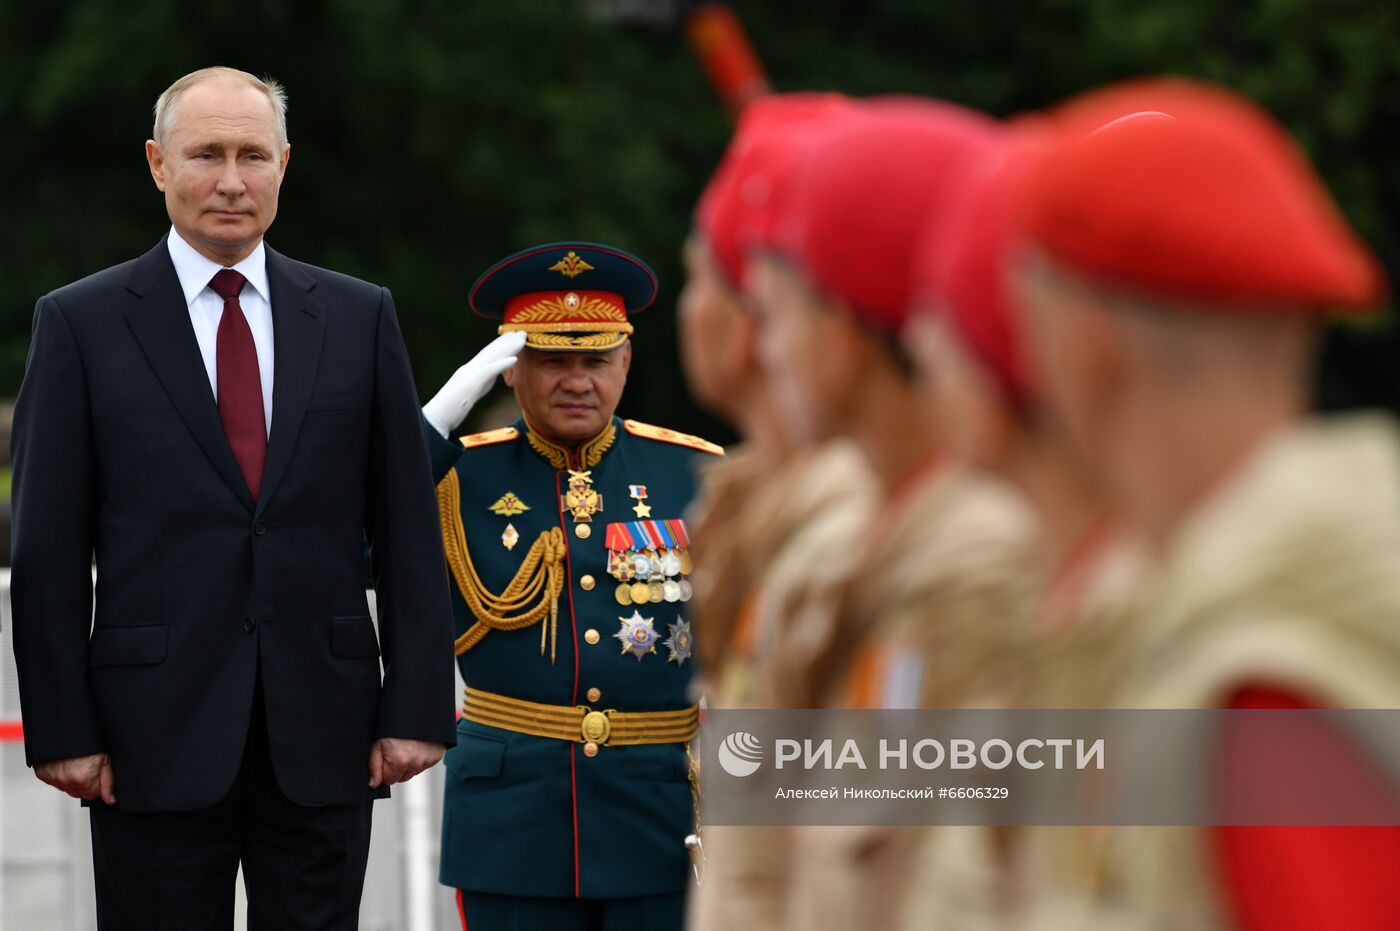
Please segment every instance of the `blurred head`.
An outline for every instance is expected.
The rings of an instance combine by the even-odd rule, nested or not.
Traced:
[[[503,374],[504,382],[512,388],[525,419],[532,429],[561,445],[573,447],[600,434],[615,412],[625,385],[632,354],[630,342],[609,352],[544,352],[528,348],[522,351],[515,366]]]
[[[776,403],[799,441],[819,442],[847,432],[857,409],[855,402],[871,366],[881,364],[870,334],[862,330],[848,310],[832,299],[816,292],[790,263],[771,254],[752,257],[749,266],[749,291],[758,321],[758,352]]]
[[[996,152],[966,166],[958,179],[956,196],[939,215],[932,216],[921,237],[914,263],[913,312],[901,335],[918,371],[929,411],[952,453],[985,468],[1003,468],[1016,432],[1031,423],[1032,392],[1023,356],[1023,336],[1008,295],[1004,260],[1016,241],[1011,205],[1013,193],[1037,149],[1035,133],[1023,124],[1004,128]]]
[[[824,92],[769,95],[746,106],[727,151],[698,201],[695,228],[684,252],[688,280],[680,302],[681,354],[692,389],[700,403],[737,424],[751,408],[755,390],[768,391],[762,377],[757,350],[757,318],[743,293],[748,277],[748,249],[767,232],[773,220],[781,189],[790,185],[793,164],[808,144],[852,113],[853,103],[843,96]]]
[[[1041,403],[1083,458],[1096,463],[1109,462],[1114,444],[1122,440],[1121,421],[1132,414],[1133,401],[1125,393],[1129,364],[1122,332],[1115,326],[1109,301],[1079,281],[1058,272],[1045,261],[1021,256],[1016,277],[1018,317],[1025,330],[1032,365],[1036,371]]]
[[[853,100],[836,93],[790,93],[765,96],[746,106],[718,167],[699,198],[695,214],[695,233],[709,249],[713,260],[735,289],[743,288],[746,275],[746,250],[768,235],[781,199],[779,188],[788,188],[791,169],[802,152],[816,137],[835,128],[856,111]]]
[[[275,218],[280,187],[289,158],[285,121],[286,98],[280,86],[234,69],[212,68],[186,75],[165,91],[157,102],[153,138],[146,143],[147,162],[157,187],[163,192],[174,230],[197,251],[220,264],[230,265],[244,258],[256,247]]]
[[[997,153],[997,126],[988,117],[938,100],[874,100],[805,150],[794,169],[791,196],[773,225],[771,249],[791,260],[815,290],[838,299],[866,324],[892,336],[898,333],[910,312],[916,248],[929,223],[946,215],[957,201],[959,182],[966,168]]]
[[[916,242],[930,215],[937,215],[947,204],[963,161],[982,158],[990,147],[995,124],[974,112],[935,101],[870,101],[803,151],[792,170],[761,251],[749,264],[751,289],[762,320],[761,353],[794,420],[817,438],[849,430],[860,410],[863,396],[880,386],[907,382],[909,370],[897,337],[909,311],[911,270]]]
[[[1048,115],[1052,135],[1017,196],[1016,212],[1026,245],[1012,261],[1016,290],[1026,317],[1037,383],[1049,408],[1086,458],[1105,465],[1119,487],[1176,484],[1178,505],[1265,435],[1304,410],[1319,320],[1329,308],[1372,306],[1384,292],[1379,266],[1343,221],[1315,173],[1283,130],[1265,112],[1224,90],[1184,81],[1147,81],[1101,90]]]
[[[1147,80],[1120,85],[1086,95],[1047,115],[1047,144],[1017,198],[1016,215],[1028,241],[1053,262],[1087,279],[1176,300],[1204,302],[1241,313],[1271,313],[1271,308],[1310,308],[1316,313],[1340,307],[1372,310],[1384,295],[1385,282],[1378,262],[1345,222],[1315,171],[1283,128],[1259,107],[1219,87],[1181,80]]]
[[[678,300],[680,355],[691,391],[698,403],[733,423],[741,422],[735,408],[748,402],[761,380],[756,351],[756,319],[727,280],[705,239],[694,235],[686,243],[683,257],[687,277]]]

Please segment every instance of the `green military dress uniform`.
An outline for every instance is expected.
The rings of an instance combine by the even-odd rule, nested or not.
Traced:
[[[693,497],[695,461],[723,451],[702,439],[613,417],[600,434],[571,451],[536,433],[522,418],[514,426],[449,441],[426,426],[438,489],[445,553],[452,577],[459,667],[467,689],[455,747],[447,752],[440,881],[465,892],[465,921],[486,908],[509,928],[557,927],[556,910],[586,900],[629,900],[638,906],[630,923],[639,928],[679,928],[690,870],[686,838],[694,829],[688,745],[696,725],[690,628],[686,616],[691,565],[682,515]],[[606,270],[608,257],[581,243],[521,253],[545,269],[570,254],[591,270]],[[569,338],[598,342],[595,319],[587,330],[565,330]],[[585,283],[590,297],[609,287],[606,274]],[[542,287],[516,281],[511,289],[528,291],[538,306]],[[580,304],[567,289],[558,305]]]

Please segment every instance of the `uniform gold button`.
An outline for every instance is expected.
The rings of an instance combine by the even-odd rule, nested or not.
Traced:
[[[591,528],[589,524],[585,523],[579,523],[575,525],[575,534],[580,539],[588,539],[591,534]]]
[[[595,629],[589,629],[585,631],[584,638],[587,643],[591,645],[599,643],[600,637],[599,632]]]
[[[584,743],[583,751],[585,755],[591,758],[596,756],[599,750],[598,744],[592,742]]]
[[[594,687],[587,690],[586,696],[589,702],[596,702],[600,700],[602,694],[599,688]]]
[[[592,591],[595,587],[595,578],[591,575],[583,575],[579,581],[580,587],[585,591]]]

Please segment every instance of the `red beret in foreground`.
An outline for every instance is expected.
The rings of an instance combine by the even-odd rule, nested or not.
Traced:
[[[762,97],[745,108],[734,137],[696,208],[696,227],[732,285],[743,286],[746,248],[765,238],[771,218],[774,188],[782,182],[804,144],[816,133],[826,129],[854,108],[851,99],[837,93],[795,93]]]
[[[845,302],[859,317],[889,333],[897,333],[907,318],[911,302],[912,266],[916,244],[931,218],[939,216],[954,193],[962,166],[995,153],[996,125],[990,118],[958,106],[934,100],[870,101],[861,107],[862,115],[851,118],[807,148],[796,167],[790,204],[782,207],[774,231],[774,247],[797,265],[816,288]]]
[[[1348,227],[1315,172],[1284,130],[1260,108],[1228,91],[1201,83],[1164,79],[1128,83],[1092,93],[1051,114],[1056,137],[1025,189],[1018,213],[1027,234],[1047,255],[1091,277],[1173,296],[1259,306],[1372,307],[1384,297],[1385,281],[1376,260]]]
[[[1032,395],[1020,324],[1009,293],[1009,257],[1019,243],[1014,212],[1015,197],[1041,151],[1043,136],[1032,124],[1008,127],[998,153],[970,167],[961,180],[956,200],[943,216],[934,217],[922,237],[915,258],[913,289],[916,309],[943,315],[1013,404],[1025,404]]]

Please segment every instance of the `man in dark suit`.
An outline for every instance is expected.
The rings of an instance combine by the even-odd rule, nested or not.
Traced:
[[[138,931],[232,928],[235,872],[244,867],[251,928],[353,929],[356,924],[368,848],[372,799],[438,761],[456,733],[450,701],[452,622],[432,481],[411,371],[390,296],[385,289],[288,259],[263,244],[289,157],[282,88],[232,69],[207,69],[176,81],[160,98],[146,156],[174,228],[150,253],[55,291],[37,302],[29,361],[14,418],[13,630],[29,762],[42,780],[90,803],[99,927]],[[377,601],[378,637],[363,587],[364,541],[369,539]],[[96,612],[89,577],[96,555]]]

